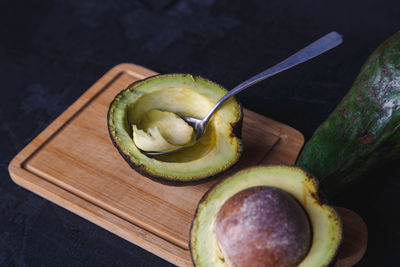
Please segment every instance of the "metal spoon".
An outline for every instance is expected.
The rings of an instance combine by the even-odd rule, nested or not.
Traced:
[[[331,32],[291,56],[283,61],[264,71],[240,84],[234,88],[225,95],[217,102],[203,119],[200,119],[192,117],[182,116],[181,118],[189,124],[194,129],[196,141],[201,138],[204,133],[207,123],[218,108],[228,99],[232,96],[253,85],[265,79],[281,72],[313,58],[337,46],[343,42],[342,37],[336,32]],[[160,155],[175,152],[184,148],[184,147],[175,150],[163,152],[148,152],[142,151],[147,155]]]

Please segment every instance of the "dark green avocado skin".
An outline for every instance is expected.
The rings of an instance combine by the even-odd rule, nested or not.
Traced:
[[[323,124],[318,127],[311,138],[304,147],[298,159],[296,164],[315,175],[320,181],[321,186],[327,195],[334,195],[341,192],[347,187],[360,179],[373,169],[383,164],[394,160],[400,157],[400,30],[379,46],[366,61],[348,93]]]

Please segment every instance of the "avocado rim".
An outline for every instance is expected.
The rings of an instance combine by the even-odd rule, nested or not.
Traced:
[[[240,102],[234,97],[232,101],[237,105],[237,112],[235,121],[230,122],[230,131],[229,138],[235,139],[238,144],[233,156],[234,160],[218,167],[213,173],[206,173],[202,175],[194,176],[189,179],[182,180],[179,176],[164,175],[159,172],[155,172],[144,164],[139,162],[125,149],[117,135],[113,117],[118,101],[127,94],[133,91],[140,85],[150,82],[155,79],[160,79],[167,77],[180,77],[189,78],[194,81],[199,80],[214,86],[225,93],[228,91],[225,88],[218,84],[200,76],[196,76],[189,74],[174,73],[170,74],[159,74],[151,76],[141,80],[135,81],[126,88],[118,93],[110,103],[107,115],[107,119],[108,131],[113,144],[128,164],[132,168],[144,176],[161,183],[169,185],[189,185],[207,181],[228,170],[239,160],[243,150],[243,145],[241,141],[241,134],[243,119],[243,108]]]

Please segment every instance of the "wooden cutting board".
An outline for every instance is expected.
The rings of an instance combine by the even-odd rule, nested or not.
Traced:
[[[134,64],[122,64],[113,68],[102,77],[14,158],[9,167],[10,176],[18,184],[141,247],[179,266],[192,266],[188,244],[190,227],[197,204],[204,193],[217,181],[235,171],[257,164],[274,164],[278,163],[293,164],[304,142],[303,135],[295,129],[245,109],[244,114],[243,135],[244,153],[237,165],[229,172],[212,181],[201,184],[175,187],[161,184],[144,177],[129,167],[112,144],[108,134],[106,117],[109,105],[115,95],[133,82],[156,74],[155,72]],[[357,250],[358,256],[354,259],[354,245],[338,256],[338,264],[345,259],[351,265],[360,259],[365,251]],[[353,241],[361,237],[356,235],[351,238]],[[358,225],[353,229],[359,229]]]

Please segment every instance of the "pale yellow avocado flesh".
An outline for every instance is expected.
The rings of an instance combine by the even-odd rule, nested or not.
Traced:
[[[228,91],[217,84],[203,78],[185,74],[169,74],[152,77],[133,84],[116,96],[110,107],[108,121],[110,134],[116,147],[133,168],[138,168],[149,176],[171,181],[177,181],[181,182],[198,180],[210,177],[228,168],[237,162],[241,154],[242,148],[241,140],[233,131],[242,119],[242,112],[240,104],[233,98],[229,99],[214,115],[209,123],[203,136],[196,143],[176,152],[165,155],[147,156],[134,141],[134,132],[140,133],[132,128],[134,124],[138,130],[142,130],[141,120],[151,109],[175,114],[179,116],[190,116],[198,118],[203,118],[213,106]],[[169,143],[185,143],[189,134],[185,129],[183,136],[173,140],[169,139],[167,132],[162,129],[159,134]]]
[[[132,124],[133,132],[133,139],[137,147],[144,151],[149,151],[162,152],[175,150],[193,143],[193,128],[189,125],[181,118],[175,114],[170,112],[157,110],[151,110],[144,114],[137,125]]]
[[[192,225],[190,239],[190,245],[193,262],[196,266],[227,266],[226,262],[218,246],[214,231],[214,223],[218,212],[226,200],[237,193],[247,188],[255,186],[273,186],[285,191],[293,196],[303,207],[309,217],[312,228],[312,241],[311,246],[306,256],[299,265],[301,267],[317,267],[329,265],[334,259],[341,242],[342,234],[342,227],[340,219],[334,209],[327,205],[321,203],[317,193],[318,187],[316,180],[310,177],[299,167],[278,165],[279,166],[260,166],[251,168],[241,171],[217,184],[208,191],[199,204]]]

